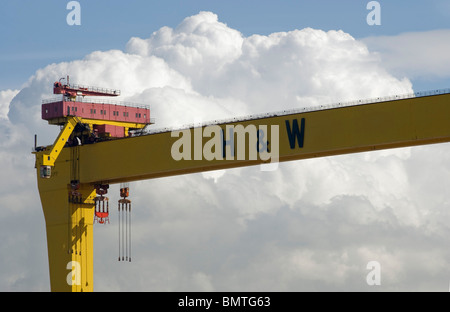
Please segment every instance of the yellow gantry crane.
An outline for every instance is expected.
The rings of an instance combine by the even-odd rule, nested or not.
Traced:
[[[129,130],[141,129],[151,122],[149,109],[124,106],[86,101],[59,91],[65,87],[55,83],[56,93],[63,94],[63,100],[44,104],[42,110],[43,118],[51,123],[63,125],[60,135],[52,146],[35,148],[38,187],[46,223],[51,291],[93,291],[93,220],[107,221],[106,194],[109,185],[184,174],[262,164],[269,166],[279,162],[319,157],[445,142],[450,142],[450,90],[439,90],[418,95],[396,96],[389,98],[338,104],[312,109],[308,108],[199,125],[175,130],[157,131],[130,136]],[[121,188],[123,209],[129,209],[128,188]],[[56,106],[62,111],[52,116],[44,115],[55,111]],[[67,89],[80,91],[77,87],[68,85]],[[106,96],[114,93],[109,89]]]

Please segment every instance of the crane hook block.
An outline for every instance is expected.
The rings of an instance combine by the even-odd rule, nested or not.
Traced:
[[[104,224],[109,223],[109,201],[108,197],[100,196],[99,196],[95,198],[95,206],[94,219],[94,223]]]
[[[108,197],[103,196],[107,193],[109,186],[108,184],[99,184],[95,185],[96,192],[98,196],[94,199],[95,203],[94,222],[95,223],[104,224],[109,223],[109,201]]]

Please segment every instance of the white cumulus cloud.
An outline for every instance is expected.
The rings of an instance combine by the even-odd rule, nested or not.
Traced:
[[[382,278],[384,290],[438,289],[448,287],[448,280],[439,278],[438,271],[448,276],[449,270],[444,265],[450,256],[447,250],[449,203],[444,195],[448,188],[449,154],[446,144],[282,163],[276,171],[263,172],[257,167],[233,169],[206,174],[193,174],[132,183],[133,217],[133,262],[129,264],[117,263],[117,231],[114,214],[111,226],[95,227],[95,290],[212,291],[266,290],[273,291],[323,290],[372,290],[365,282],[367,262],[375,260],[391,275]],[[157,124],[153,128],[179,126],[201,120],[205,121],[341,101],[413,92],[410,80],[396,78],[382,60],[363,42],[342,31],[325,31],[309,28],[248,37],[222,23],[214,12],[201,12],[185,19],[175,28],[163,27],[144,38],[131,37],[125,50],[94,51],[82,59],[48,65],[38,70],[20,91],[0,91],[1,143],[0,158],[4,164],[0,192],[4,205],[0,221],[2,240],[0,255],[7,255],[0,276],[0,290],[48,290],[45,226],[38,195],[32,154],[33,134],[37,132],[40,145],[52,143],[59,130],[40,119],[40,99],[51,96],[53,82],[69,74],[72,82],[121,89],[121,99],[150,105]],[[110,190],[112,201],[119,188],[114,184]],[[433,265],[424,263],[433,258]]]
[[[10,89],[6,90],[0,91],[0,119],[7,119],[7,117],[9,110],[9,106],[11,101],[19,91],[20,90],[13,90]]]
[[[450,29],[435,30],[420,32],[409,32],[391,36],[387,36],[369,37],[362,40],[371,50],[376,52],[387,68],[397,76],[406,76],[410,78],[450,78],[450,59],[448,56],[450,53]]]

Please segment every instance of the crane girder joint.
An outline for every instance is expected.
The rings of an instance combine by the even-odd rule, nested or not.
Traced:
[[[78,117],[72,116],[68,116],[65,124],[54,143],[51,148],[50,153],[43,153],[42,157],[41,170],[41,177],[46,178],[50,178],[51,169],[55,164],[58,157],[75,128],[76,125],[82,121],[82,119]]]

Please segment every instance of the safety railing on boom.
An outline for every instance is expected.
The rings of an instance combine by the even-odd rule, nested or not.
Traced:
[[[76,84],[69,84],[68,87],[72,89],[76,89],[89,91],[94,92],[99,92],[107,94],[115,95],[119,96],[121,91],[119,90],[112,89],[99,87],[88,86]]]
[[[236,117],[226,119],[214,120],[209,121],[197,124],[189,124],[176,127],[168,127],[148,130],[140,135],[152,134],[185,129],[196,127],[213,125],[232,122],[239,122],[263,118],[281,116],[293,114],[337,108],[369,104],[384,102],[388,101],[405,99],[438,95],[450,94],[450,88],[443,89],[439,89],[396,95],[349,101],[345,101],[331,104],[298,108],[273,112]]]

